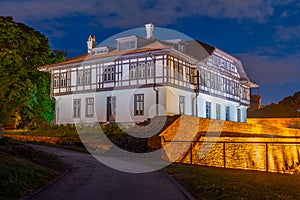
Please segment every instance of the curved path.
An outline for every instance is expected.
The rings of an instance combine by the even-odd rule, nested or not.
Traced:
[[[179,200],[194,199],[191,195],[175,181],[160,171],[141,174],[133,174],[117,171],[104,165],[99,162],[91,155],[63,149],[46,146],[34,145],[29,145],[33,148],[57,155],[64,162],[72,165],[72,169],[64,176],[53,184],[28,199],[33,200],[61,200],[65,199],[72,200],[92,200],[96,199],[103,200],[152,200],[156,199],[163,200]]]

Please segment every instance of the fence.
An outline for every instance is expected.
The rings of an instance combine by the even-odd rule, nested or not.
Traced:
[[[243,142],[225,141],[171,141],[179,144],[186,142],[190,142],[190,148],[175,162],[190,164],[211,166],[228,168],[243,169],[255,170],[271,172],[294,173],[299,173],[300,167],[300,142],[255,142],[247,141]],[[166,143],[171,142],[165,140]]]

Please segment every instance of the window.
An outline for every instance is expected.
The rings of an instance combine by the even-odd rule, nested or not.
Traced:
[[[140,78],[144,78],[145,76],[145,63],[139,63],[138,72],[138,77]]]
[[[134,49],[136,48],[136,42],[134,39],[133,41],[119,42],[119,48],[118,50],[120,51]]]
[[[179,78],[178,76],[179,80],[183,80],[183,65],[179,63],[178,66],[178,72]]]
[[[216,104],[216,119],[219,120],[221,119],[221,105],[220,104]]]
[[[91,70],[90,69],[86,69],[84,72],[84,83],[86,84],[90,84],[91,82]]]
[[[179,114],[184,114],[185,110],[185,97],[183,96],[179,96]]]
[[[189,79],[190,83],[195,84],[197,84],[197,77],[194,75],[198,73],[197,72],[195,68],[189,68],[189,77],[190,75]],[[188,74],[187,75],[188,77]]]
[[[59,86],[59,81],[60,83],[59,78],[59,74],[55,74],[53,75],[54,81],[53,85],[54,83],[54,88],[58,88]]]
[[[105,82],[109,82],[114,81],[114,73],[115,75],[114,70],[114,66],[112,65],[110,66],[109,66],[105,68],[104,67],[103,77],[103,81]]]
[[[77,72],[77,83],[78,85],[82,85],[83,83],[83,78],[84,74],[83,70],[81,70]]]
[[[130,79],[136,79],[137,78],[136,74],[137,68],[137,64],[135,63],[133,64],[131,64],[130,67]]]
[[[153,77],[154,75],[154,62],[147,62],[146,66],[147,64],[147,77]]]
[[[179,64],[176,62],[174,62],[174,78],[177,79],[179,78],[179,72],[178,74],[179,70]]]
[[[81,111],[80,113],[81,109],[81,99],[74,99],[73,102],[73,117],[76,118],[80,118],[80,115]]]
[[[116,97],[114,96],[110,96],[108,97],[107,98],[107,121],[111,121],[111,122],[115,121],[116,115]]]
[[[78,85],[89,84],[91,83],[91,70],[89,69],[84,69],[86,70],[81,70],[77,72],[77,83]]]
[[[206,118],[211,118],[211,102],[207,102],[206,100]]]
[[[237,121],[240,122],[241,122],[241,109],[237,109]]]
[[[61,73],[60,76],[60,87],[66,87],[66,85],[67,73]]]
[[[144,94],[135,94],[134,97],[134,114],[135,116],[139,116],[144,115]]]
[[[230,108],[231,107],[227,106],[225,108],[226,113],[225,111],[225,120],[229,121],[230,119]]]
[[[86,117],[93,117],[94,115],[94,98],[86,98],[86,109],[85,111]]]

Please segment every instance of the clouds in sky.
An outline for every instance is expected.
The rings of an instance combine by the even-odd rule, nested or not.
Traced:
[[[60,45],[58,48],[72,48],[80,52],[80,47],[73,45],[74,41],[80,43],[81,39],[73,33],[76,28],[79,32],[93,29],[109,33],[113,29],[127,29],[139,27],[146,23],[151,22],[158,26],[165,27],[180,24],[187,32],[195,29],[197,33],[193,37],[198,38],[206,37],[209,41],[219,40],[220,49],[231,49],[232,43],[224,42],[227,35],[229,39],[238,40],[234,43],[241,49],[235,50],[235,55],[242,60],[251,79],[258,83],[273,86],[283,84],[292,84],[299,85],[300,69],[299,65],[300,61],[300,26],[297,21],[300,15],[300,3],[296,0],[0,0],[0,15],[5,16],[13,16],[16,21],[25,23],[45,33]],[[199,19],[200,23],[195,27],[193,19]],[[207,32],[201,29],[203,25],[207,26]],[[230,25],[236,27],[228,27]]]
[[[274,38],[280,42],[287,42],[293,40],[299,40],[300,38],[300,25],[290,26],[284,26],[280,25],[275,27],[276,30],[275,35],[276,38]]]
[[[299,65],[300,61],[300,55],[296,54],[286,55],[279,57],[262,55],[252,53],[236,54],[236,56],[240,58],[243,62],[250,78],[254,81],[260,84],[271,85],[279,85],[289,83],[295,83],[299,82],[300,73],[300,69]]]
[[[102,26],[107,27],[127,28],[139,26],[144,23],[150,21],[162,26],[174,23],[181,18],[196,16],[206,16],[214,18],[220,18],[241,20],[248,19],[262,23],[266,22],[271,15],[273,15],[275,6],[282,4],[282,1],[262,0],[240,1],[232,0],[171,0],[173,1],[165,0],[145,0],[141,1],[137,0],[128,0],[124,1],[114,0],[89,0],[91,1],[79,0],[18,0],[6,1],[2,0],[0,3],[0,13],[3,15],[13,15],[16,20],[24,22],[45,20],[53,20],[61,18],[82,15],[95,17]]]

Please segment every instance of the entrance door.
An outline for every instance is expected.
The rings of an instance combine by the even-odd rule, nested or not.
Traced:
[[[107,97],[107,121],[109,122],[113,122],[115,121],[116,113],[116,97],[114,96],[109,96],[111,97]]]

